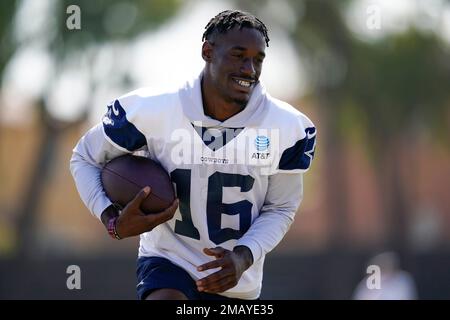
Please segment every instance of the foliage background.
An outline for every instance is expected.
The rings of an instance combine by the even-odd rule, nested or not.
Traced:
[[[93,1],[11,0],[2,3],[0,13],[0,202],[0,299],[55,298],[74,299],[117,298],[134,299],[134,266],[137,238],[112,243],[100,223],[91,216],[80,201],[68,169],[71,150],[81,135],[98,120],[108,102],[124,92],[160,81],[172,82],[177,76],[197,72],[203,27],[219,11],[226,8],[236,8],[256,13],[268,26],[272,39],[263,76],[276,92],[310,117],[318,127],[318,147],[313,168],[306,176],[305,197],[294,224],[284,240],[267,258],[263,298],[298,299],[349,299],[356,284],[364,275],[366,260],[378,251],[393,250],[400,254],[402,265],[416,280],[420,298],[450,298],[449,260],[450,228],[450,158],[449,154],[450,120],[450,1],[397,1],[395,6],[387,1],[348,0],[344,1],[307,0],[261,1]],[[81,265],[84,288],[76,292],[65,288],[66,269],[69,264]],[[81,31],[66,28],[67,6],[77,4],[81,11]],[[157,61],[162,69],[146,70],[147,64],[132,64],[136,61]],[[195,41],[187,45],[181,40],[189,35],[194,33]],[[373,28],[372,18],[381,18],[379,28]],[[199,52],[195,59],[190,56],[192,46]],[[109,285],[112,278],[117,285]]]

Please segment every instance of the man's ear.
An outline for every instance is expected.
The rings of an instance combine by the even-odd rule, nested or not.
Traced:
[[[212,61],[213,51],[213,45],[207,40],[206,39],[203,43],[202,48],[202,57],[205,62],[210,62]]]

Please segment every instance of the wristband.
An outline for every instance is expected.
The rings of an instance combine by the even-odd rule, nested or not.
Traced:
[[[108,222],[108,232],[111,237],[115,239],[120,240],[122,239],[117,232],[116,228],[116,224],[118,216],[117,218],[117,216],[113,218],[111,218]]]

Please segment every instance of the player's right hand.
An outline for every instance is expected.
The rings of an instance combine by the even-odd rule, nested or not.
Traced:
[[[122,211],[116,222],[116,230],[119,236],[123,238],[134,236],[150,231],[157,226],[171,219],[175,213],[179,203],[178,199],[174,200],[170,207],[169,207],[163,211],[156,213],[146,214],[140,209],[140,205],[151,192],[151,188],[147,186],[138,193],[133,200],[128,203]]]

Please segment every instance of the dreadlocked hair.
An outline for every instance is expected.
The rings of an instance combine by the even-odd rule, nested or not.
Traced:
[[[209,21],[205,28],[206,30],[203,34],[202,41],[209,39],[212,34],[216,31],[219,33],[224,33],[238,25],[240,30],[244,27],[253,28],[261,32],[264,36],[267,47],[270,40],[268,36],[268,32],[267,28],[263,22],[256,17],[249,13],[237,10],[227,10],[221,12]]]

